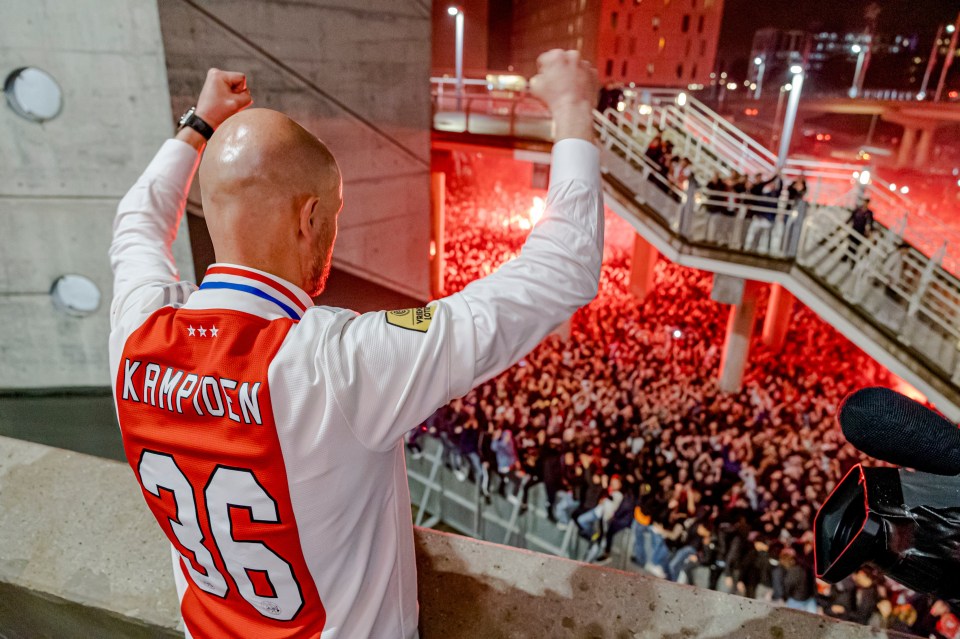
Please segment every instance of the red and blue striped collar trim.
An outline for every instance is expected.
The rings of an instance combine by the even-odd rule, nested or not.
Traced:
[[[285,315],[298,321],[313,303],[311,299],[303,290],[281,278],[259,270],[237,265],[217,263],[209,267],[199,288],[201,290],[226,290],[242,292],[270,302]]]

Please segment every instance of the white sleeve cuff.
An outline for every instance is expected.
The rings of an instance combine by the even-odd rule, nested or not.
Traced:
[[[181,185],[189,183],[192,179],[200,160],[200,153],[191,145],[181,140],[172,138],[165,141],[144,172],[143,177],[150,179],[159,179],[166,183]]]
[[[567,181],[574,180],[588,183],[592,186],[600,188],[599,149],[593,143],[577,138],[569,138],[558,141],[553,145],[550,180],[551,186]]]

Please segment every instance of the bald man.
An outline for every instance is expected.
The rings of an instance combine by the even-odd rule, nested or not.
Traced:
[[[603,219],[597,149],[592,144],[596,73],[573,52],[552,51],[542,56],[531,88],[553,111],[556,137],[546,212],[526,242],[521,256],[459,293],[416,309],[362,314],[312,304],[326,281],[342,203],[341,174],[332,153],[315,137],[281,113],[259,109],[242,110],[252,102],[242,74],[210,70],[197,103],[119,205],[110,256],[115,275],[110,352],[117,409],[126,455],[147,503],[170,542],[185,634],[193,638],[417,638],[418,615],[414,547],[402,436],[444,404],[509,367],[597,292],[602,251]],[[217,257],[198,287],[179,279],[170,251],[198,162],[204,212]]]

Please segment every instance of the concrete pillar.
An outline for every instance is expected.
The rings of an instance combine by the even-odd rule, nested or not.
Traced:
[[[445,265],[443,248],[445,239],[444,227],[445,223],[445,172],[431,172],[431,226],[430,249],[430,287],[432,297],[436,298],[442,296],[444,288],[444,275]]]
[[[743,295],[739,304],[733,305],[730,312],[720,367],[719,387],[722,392],[734,393],[740,390],[745,369],[748,360],[752,334],[755,321],[760,283],[753,281],[747,281],[744,288]]]
[[[655,267],[659,254],[658,250],[644,238],[640,234],[636,234],[635,238],[633,255],[630,270],[630,290],[634,296],[642,300],[653,290],[654,283]]]
[[[917,133],[917,126],[905,125],[903,134],[900,141],[899,149],[896,163],[897,167],[903,167],[909,164],[910,159],[913,154]]]
[[[777,351],[782,349],[790,324],[795,298],[790,292],[777,283],[770,285],[770,294],[763,327],[762,339],[764,344]]]
[[[922,170],[929,161],[933,138],[936,129],[932,126],[924,128],[920,131],[919,142],[917,146],[916,158],[913,167]]]

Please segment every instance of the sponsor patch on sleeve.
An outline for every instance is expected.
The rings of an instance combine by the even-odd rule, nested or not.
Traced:
[[[409,330],[426,333],[429,328],[432,321],[434,311],[434,307],[429,306],[421,308],[396,310],[385,313],[386,322],[391,325]]]

